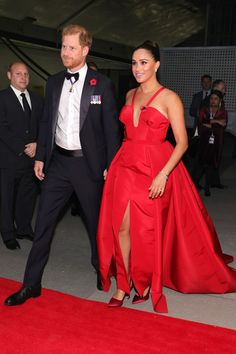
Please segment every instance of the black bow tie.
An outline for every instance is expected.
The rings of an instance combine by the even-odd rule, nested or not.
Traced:
[[[72,76],[74,78],[74,82],[76,82],[79,78],[79,73],[78,72],[74,73],[71,73],[67,72],[65,77],[66,77],[67,80],[71,80]]]

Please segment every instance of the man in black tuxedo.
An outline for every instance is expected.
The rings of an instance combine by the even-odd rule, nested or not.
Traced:
[[[199,126],[199,114],[200,110],[207,101],[211,92],[212,81],[212,77],[207,74],[201,76],[201,82],[202,90],[198,92],[193,95],[189,111],[189,113],[194,119],[192,128],[189,133],[189,146],[187,151],[183,159],[191,175],[193,172],[196,156],[198,151],[199,139],[198,124]]]
[[[6,299],[5,304],[10,306],[21,304],[31,297],[38,297],[41,293],[41,281],[44,269],[49,257],[50,245],[53,237],[53,233],[59,213],[74,191],[78,197],[91,244],[92,264],[98,273],[98,264],[96,242],[96,233],[103,183],[108,167],[120,144],[120,137],[116,105],[113,86],[110,79],[98,72],[92,70],[87,67],[86,60],[92,41],[91,35],[85,28],[78,25],[69,25],[62,31],[62,40],[61,57],[66,70],[50,77],[47,83],[44,115],[41,124],[37,149],[35,167],[35,175],[42,181],[42,188],[38,214],[35,231],[35,237],[26,267],[23,286],[19,291]]]
[[[192,117],[194,117],[193,130],[193,135],[195,134],[196,130],[197,126],[198,128],[199,112],[200,108],[204,105],[204,101],[207,100],[207,99],[211,92],[212,82],[212,78],[210,75],[206,74],[201,77],[201,82],[202,90],[194,94],[192,98],[192,102],[191,103],[189,112]]]
[[[31,222],[34,209],[37,192],[37,186],[33,168],[36,149],[36,143],[38,132],[39,122],[41,118],[43,109],[43,99],[31,91],[27,90],[29,82],[29,74],[27,66],[21,62],[15,62],[9,66],[7,74],[10,84],[7,89],[0,91],[0,180],[1,186],[0,190],[1,208],[1,234],[6,247],[13,250],[21,247],[15,237],[22,239],[22,238],[33,239],[33,232]]]

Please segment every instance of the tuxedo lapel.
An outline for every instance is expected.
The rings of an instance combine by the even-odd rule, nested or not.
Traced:
[[[14,102],[14,104],[16,108],[19,112],[19,114],[24,114],[24,111],[22,106],[18,98],[15,93],[11,87],[9,87],[9,96],[11,104]]]
[[[31,104],[31,114],[33,114],[35,109],[35,99],[33,94],[29,91],[29,93]]]
[[[92,79],[94,73],[92,70],[88,69],[84,84],[81,98],[80,111],[80,130],[81,130],[85,121],[89,108],[91,101],[91,97],[93,94],[95,87],[90,84],[90,80]]]
[[[65,72],[62,72],[60,76],[57,78],[56,79],[53,85],[53,91],[52,96],[53,94],[52,101],[52,131],[55,132],[55,130],[57,122],[59,105],[61,93],[65,77]]]
[[[31,104],[31,113],[29,125],[31,129],[32,125],[33,126],[34,117],[35,113],[36,108],[37,110],[36,104],[34,95],[30,92],[29,92]]]

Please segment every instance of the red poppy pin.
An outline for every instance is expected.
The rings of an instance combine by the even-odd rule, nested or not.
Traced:
[[[90,85],[92,86],[96,86],[97,82],[97,80],[95,78],[90,80]]]

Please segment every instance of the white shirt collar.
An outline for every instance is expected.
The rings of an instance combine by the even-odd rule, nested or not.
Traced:
[[[12,85],[9,86],[13,89],[13,90],[17,97],[20,97],[21,93],[25,93],[28,97],[29,94],[27,89],[23,91],[21,91],[17,89]]]
[[[75,72],[69,71],[71,70],[66,70],[70,73],[74,73],[78,72],[79,74],[79,81],[84,81],[87,73],[88,67],[86,63],[85,64],[82,68]]]

